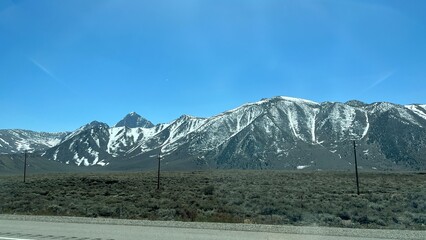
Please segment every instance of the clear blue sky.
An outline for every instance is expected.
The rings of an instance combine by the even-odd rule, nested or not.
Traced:
[[[305,0],[197,0],[144,1],[106,0],[0,0],[0,129],[18,128],[42,131],[58,131],[73,130],[93,120],[101,121],[113,125],[129,112],[135,111],[155,123],[168,122],[184,114],[208,117],[249,102],[280,95],[304,98],[315,101],[344,101],[355,99],[367,102],[388,101],[401,104],[426,103],[426,0],[419,1]]]

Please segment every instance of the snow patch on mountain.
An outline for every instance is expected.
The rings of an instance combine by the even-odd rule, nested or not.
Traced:
[[[367,134],[370,127],[369,119],[368,116],[367,112],[364,112],[366,120],[366,126],[363,133],[362,134],[361,139],[363,139]]]
[[[426,119],[426,105],[406,105],[405,107],[410,110],[414,112],[415,114],[424,119]]]
[[[277,121],[281,118],[286,116],[281,116],[282,112],[287,116],[288,126],[291,131],[296,138],[306,142],[310,142],[317,143],[316,134],[316,117],[319,111],[317,103],[309,101],[301,100],[294,100],[291,98],[291,102],[288,98],[280,97],[278,102],[275,104],[277,112],[273,114]]]
[[[282,96],[278,96],[280,97],[276,97],[282,100],[293,102],[301,104],[320,105],[319,104],[319,103],[312,101],[304,99],[291,97]]]
[[[310,165],[300,165],[296,167],[298,171],[299,170],[300,170],[310,167]]]
[[[87,125],[81,127],[69,134],[63,139],[62,140],[60,143],[62,143],[67,141],[75,137],[75,136],[79,136],[78,135],[85,130],[86,126]]]
[[[409,112],[406,108],[399,108],[397,109],[400,116],[402,118],[408,121],[408,124],[414,124],[420,126],[422,125],[419,123],[418,122]]]
[[[369,130],[370,126],[369,118],[366,110],[362,109],[364,108],[354,107],[341,103],[326,103],[322,108],[322,118],[318,120],[317,129],[321,129],[323,133],[326,131],[330,131],[337,137],[336,141],[341,141],[351,139],[360,139],[364,138],[367,134]]]
[[[335,129],[338,131],[342,132],[350,130],[356,115],[355,113],[355,109],[354,108],[350,108],[339,104],[340,105],[335,105],[340,107],[333,108],[333,110],[330,116],[331,120],[332,118],[336,125],[336,126],[340,126],[340,129]]]
[[[390,103],[386,102],[379,102],[377,103],[373,103],[370,108],[371,108],[370,112],[371,114],[375,114],[377,112],[385,112],[395,108],[395,104]]]
[[[202,127],[197,131],[199,143],[196,146],[196,148],[202,151],[206,151],[215,149],[243,130],[248,126],[254,122],[260,115],[264,113],[263,104],[267,103],[267,100],[264,100],[251,104],[242,105],[246,107],[240,107],[223,113],[215,116],[206,120]]]
[[[90,166],[89,161],[85,156],[84,158],[84,156],[80,158],[78,153],[76,151],[74,154],[73,160],[74,159],[76,164],[78,165],[76,166],[79,166],[83,163],[84,166]]]
[[[319,111],[319,110],[316,109],[314,112],[315,113],[313,118],[311,120],[311,134],[312,136],[311,141],[314,143],[319,144],[318,140],[316,138],[316,117]]]
[[[56,161],[57,160],[57,156],[59,151],[59,149],[58,147],[55,151],[54,155],[53,156],[53,160]],[[43,155],[45,154],[44,152]]]
[[[198,130],[207,120],[203,118],[198,118],[186,115],[184,115],[179,118],[171,123],[165,130],[169,131],[167,139],[161,144],[161,151],[166,154],[167,154],[177,149],[180,144],[175,143],[181,139]]]
[[[36,132],[28,130],[12,129],[10,130],[0,130],[0,143],[2,148],[1,151],[5,153],[14,153],[26,151],[37,151],[44,150],[50,148],[59,144],[61,140],[67,133],[56,133]]]
[[[24,140],[21,140],[16,142],[17,149],[20,153],[21,152],[25,150],[31,150],[30,145],[30,143]]]

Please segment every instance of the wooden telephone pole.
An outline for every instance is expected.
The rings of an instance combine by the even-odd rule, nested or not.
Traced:
[[[23,181],[25,184],[26,178],[26,174],[27,160],[27,150],[25,150],[24,157],[24,175],[23,178],[24,176]]]
[[[356,181],[357,191],[357,195],[360,195],[359,186],[358,170],[357,161],[356,145],[355,139],[353,142],[354,151],[355,163],[355,167]]]
[[[161,189],[160,188],[160,170],[161,164],[160,166],[161,156],[161,150],[160,153],[158,155],[158,167],[157,182],[157,190]]]

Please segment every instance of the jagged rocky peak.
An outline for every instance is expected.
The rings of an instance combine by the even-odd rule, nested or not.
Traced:
[[[355,100],[351,100],[349,101],[348,101],[344,104],[346,104],[353,107],[364,107],[368,105],[368,104],[365,103],[361,101]]]
[[[124,127],[134,128],[138,127],[149,128],[154,127],[154,124],[148,120],[144,118],[135,112],[132,112],[128,114],[114,126],[117,127],[121,127],[126,126]]]
[[[109,128],[109,125],[105,123],[97,121],[92,121],[92,122],[84,126],[84,129],[101,128]]]
[[[327,107],[334,106],[339,104],[338,102],[326,101],[325,101],[321,103],[321,107]],[[341,102],[340,104],[342,104]]]
[[[190,116],[192,115],[183,114],[185,115],[181,115],[177,120],[187,120],[200,119],[204,119],[200,117]]]

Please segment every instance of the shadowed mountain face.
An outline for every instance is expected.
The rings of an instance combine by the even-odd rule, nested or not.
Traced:
[[[409,105],[405,106],[388,103],[379,103],[367,104],[357,101],[350,101],[346,103],[335,103],[331,102],[317,103],[308,100],[284,97],[278,97],[244,105],[240,107],[209,118],[200,118],[184,115],[170,123],[153,126],[150,122],[139,128],[127,123],[142,117],[134,113],[128,115],[114,127],[97,122],[86,125],[63,138],[61,142],[45,151],[42,156],[48,159],[79,166],[102,166],[106,169],[126,170],[135,169],[147,169],[155,167],[157,154],[161,151],[164,168],[173,170],[184,169],[232,168],[249,169],[348,169],[353,168],[353,139],[356,143],[360,168],[372,170],[401,169],[426,170],[426,105]]]

